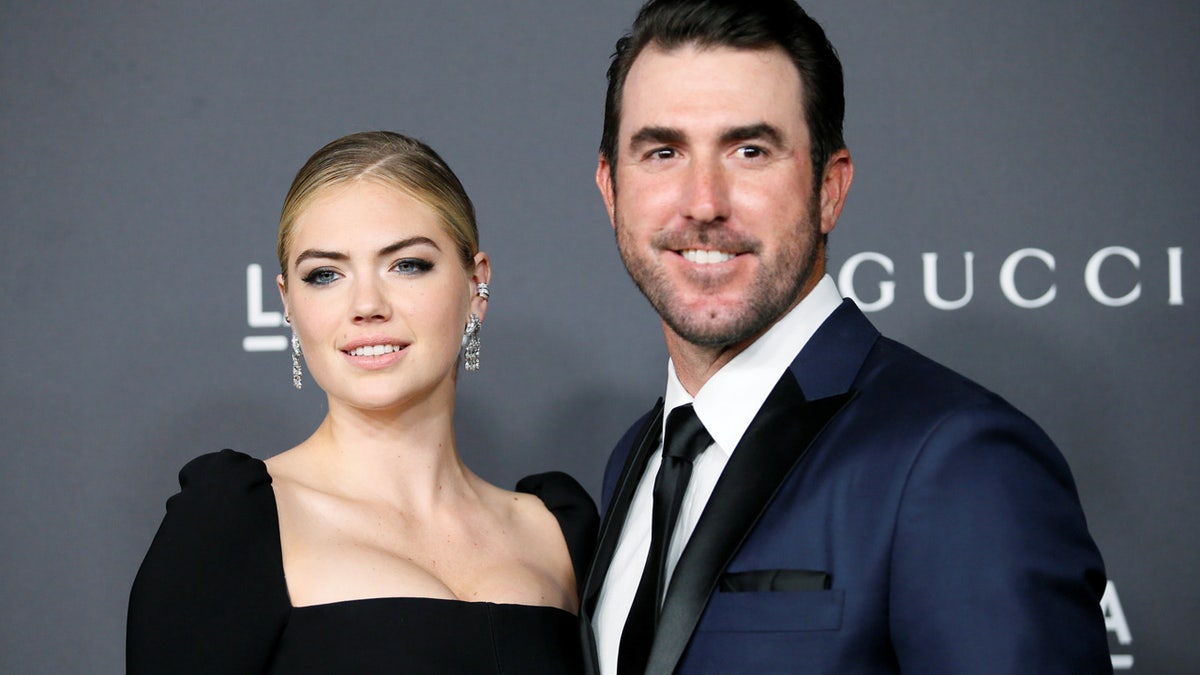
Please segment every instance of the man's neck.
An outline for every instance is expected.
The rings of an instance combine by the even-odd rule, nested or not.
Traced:
[[[676,333],[664,322],[663,327],[666,347],[675,369],[677,378],[689,395],[695,397],[706,382],[726,365],[755,342],[782,318],[795,308],[816,286],[824,276],[824,266],[820,265],[805,283],[793,302],[767,325],[758,332],[746,339],[732,344],[712,346],[690,343]]]
[[[733,345],[710,347],[695,345],[685,341],[664,324],[664,332],[668,353],[674,365],[675,371],[680,383],[691,397],[695,397],[703,386],[709,379],[753,342],[753,339]]]

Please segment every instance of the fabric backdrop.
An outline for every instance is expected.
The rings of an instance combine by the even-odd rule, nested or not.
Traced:
[[[472,194],[495,275],[479,373],[461,376],[457,429],[464,459],[482,476],[507,487],[523,474],[555,468],[571,471],[596,493],[607,452],[623,428],[661,393],[666,357],[656,317],[623,272],[593,179],[608,56],[639,0],[442,0],[387,2],[130,3],[66,1],[0,3],[0,537],[0,673],[121,672],[127,592],[185,460],[227,446],[265,458],[303,439],[320,420],[325,402],[316,386],[294,392],[273,276],[276,215],[292,175],[326,141],[353,131],[383,128],[419,135],[446,156]],[[1162,1],[955,3],[815,0],[807,4],[843,56],[847,77],[847,139],[858,169],[845,211],[831,239],[831,272],[882,330],[998,391],[1043,424],[1068,458],[1112,581],[1106,603],[1114,662],[1121,671],[1171,673],[1200,670],[1199,490],[1200,339],[1200,142],[1200,4]]]

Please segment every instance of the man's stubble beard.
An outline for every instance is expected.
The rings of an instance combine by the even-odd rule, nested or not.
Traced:
[[[823,238],[820,229],[820,213],[817,199],[811,197],[806,221],[796,227],[797,236],[783,242],[776,256],[769,261],[758,254],[759,265],[744,307],[729,313],[726,317],[714,316],[709,312],[697,313],[684,310],[663,269],[655,266],[652,260],[640,255],[635,243],[631,242],[614,203],[615,234],[620,255],[631,278],[669,328],[683,340],[695,346],[718,348],[741,343],[758,337],[797,303],[824,252]],[[719,231],[720,224],[707,229]]]

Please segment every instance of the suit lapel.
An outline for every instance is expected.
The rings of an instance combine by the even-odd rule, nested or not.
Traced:
[[[580,616],[585,646],[585,659],[589,673],[598,672],[594,669],[596,663],[594,638],[590,624],[600,590],[610,565],[636,489],[641,479],[648,458],[658,448],[663,422],[663,401],[661,397],[647,416],[647,421],[632,442],[611,500],[603,519],[596,551],[583,588],[580,607]]]
[[[664,603],[658,631],[651,651],[647,673],[672,673],[687,646],[721,574],[793,468],[825,425],[853,396],[845,393],[807,402],[791,371],[785,371],[735,449],[705,508],[673,574]]]
[[[657,449],[662,426],[663,400],[659,399],[631,446],[608,508],[603,519],[595,556],[590,569],[584,589],[583,605],[589,618],[594,607],[594,603],[610,564],[634,495],[649,456]]]

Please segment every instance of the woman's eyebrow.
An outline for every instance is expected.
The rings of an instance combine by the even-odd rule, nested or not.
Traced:
[[[400,240],[379,250],[378,257],[383,257],[412,246],[426,244],[440,250],[436,242],[428,237],[422,236],[415,236]],[[295,265],[309,259],[324,259],[338,261],[345,261],[349,259],[349,255],[343,252],[314,249],[307,249],[299,254],[295,261]]]
[[[397,252],[405,248],[421,244],[428,244],[439,250],[437,243],[428,237],[418,235],[401,240],[379,250],[378,256],[383,257]]]

